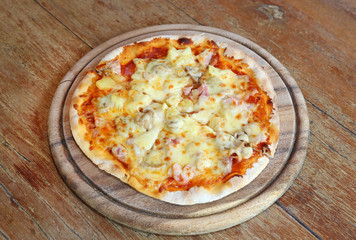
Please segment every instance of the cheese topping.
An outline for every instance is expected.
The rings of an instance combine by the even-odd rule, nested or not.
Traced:
[[[102,91],[102,95],[93,100],[96,110],[94,114],[94,124],[99,129],[93,139],[105,139],[106,144],[102,145],[93,143],[96,147],[105,146],[103,150],[111,152],[115,159],[129,165],[131,173],[139,181],[143,184],[161,191],[165,189],[172,191],[189,188],[195,185],[205,186],[209,183],[223,181],[226,174],[230,174],[236,162],[240,162],[251,158],[261,150],[261,143],[268,141],[268,134],[262,123],[255,120],[254,114],[260,103],[251,101],[250,97],[254,94],[261,94],[261,89],[252,88],[251,76],[243,75],[238,75],[229,69],[224,69],[208,64],[214,53],[208,49],[199,53],[194,53],[190,47],[179,49],[170,47],[165,57],[155,58],[133,58],[130,69],[134,69],[128,80],[122,81],[126,76],[121,74],[129,67],[121,66],[117,61],[111,60],[109,65],[113,70],[95,82],[95,87]]]

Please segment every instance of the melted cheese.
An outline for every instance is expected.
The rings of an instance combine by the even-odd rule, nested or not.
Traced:
[[[245,87],[249,80],[247,76],[239,76],[230,70],[209,66],[206,72],[202,75],[202,71],[208,64],[213,52],[205,51],[196,57],[192,51],[189,47],[181,50],[170,48],[166,59],[132,59],[137,68],[131,78],[126,94],[114,93],[98,98],[97,105],[99,112],[99,116],[95,116],[95,120],[101,127],[105,122],[105,117],[110,116],[114,120],[118,135],[112,138],[114,142],[126,147],[128,157],[136,175],[155,181],[164,181],[168,175],[173,177],[177,181],[188,181],[195,177],[203,177],[207,174],[215,176],[221,176],[230,172],[232,167],[228,157],[234,153],[240,160],[250,158],[254,151],[252,146],[266,139],[266,134],[257,123],[250,122],[252,112],[257,106],[245,102]],[[100,90],[118,89],[118,83],[109,77],[104,77],[95,83]],[[191,88],[185,93],[181,90],[185,87]]]
[[[125,98],[112,94],[114,95],[111,95],[110,99],[116,109],[118,109],[122,110],[124,107],[124,105],[126,100]]]
[[[200,123],[189,117],[184,117],[180,116],[179,126],[174,128],[169,128],[173,131],[169,131],[169,135],[173,138],[178,138],[178,144],[168,144],[166,147],[167,155],[172,157],[172,163],[176,163],[182,166],[189,165],[195,166],[199,170],[204,170],[208,167],[211,171],[219,160],[220,153],[214,142],[214,139],[210,137],[206,137],[210,134],[215,135],[214,131],[208,127],[200,124]],[[219,172],[219,169],[215,169],[215,171]]]
[[[240,76],[240,77],[230,70],[228,69],[224,69],[224,70],[216,68],[215,67],[210,65],[208,68],[208,73],[213,77],[211,78],[216,78],[220,80],[223,84],[222,87],[224,87],[228,89],[232,89],[236,91],[239,91],[243,82],[247,82],[247,78],[243,76],[244,77]]]
[[[132,116],[136,114],[139,110],[141,108],[143,108],[150,104],[152,102],[152,98],[150,96],[140,92],[136,91],[132,91],[131,94],[129,92],[130,97],[127,103],[124,107],[126,112],[130,114]]]
[[[112,94],[111,94],[98,98],[97,109],[98,107],[99,112],[104,113],[110,110],[114,105],[114,104],[111,99]]]
[[[193,103],[192,101],[188,99],[186,99],[182,100],[178,105],[178,108],[180,112],[186,112],[186,113],[194,111],[193,110]]]
[[[145,131],[145,129],[141,126],[137,124],[136,123],[133,118],[130,117],[120,116],[116,118],[115,119],[115,124],[117,131],[118,135],[120,135],[124,138],[126,139],[129,138],[130,135],[136,135],[141,133]]]
[[[224,123],[225,123],[222,128],[224,130],[232,134],[236,133],[237,131],[241,131],[244,125],[248,123],[250,116],[250,112],[248,108],[242,104],[243,105],[233,104],[224,104],[224,105],[220,110],[221,115],[220,116],[224,119]]]
[[[135,59],[134,63],[136,64],[137,70],[131,77],[133,81],[131,83],[131,89],[144,93],[151,97],[153,100],[162,102],[168,99],[170,99],[166,102],[170,105],[177,105],[181,99],[180,97],[182,93],[182,88],[190,82],[190,78],[186,74],[182,74],[182,69],[172,67],[172,63],[179,67],[184,65],[184,62],[190,62],[183,59],[189,58],[189,52],[186,52],[184,56],[180,58],[178,66],[174,57],[178,54],[174,51],[182,51],[178,50],[170,49],[169,54],[168,52],[167,60],[163,59],[155,59],[147,64],[145,60],[139,59]]]
[[[266,132],[259,124],[255,123],[251,123],[244,126],[244,130],[247,134],[251,143],[255,145],[260,142],[262,142],[266,141]]]

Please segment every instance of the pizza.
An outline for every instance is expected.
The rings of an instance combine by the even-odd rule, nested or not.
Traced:
[[[249,56],[238,48],[224,43],[216,42],[203,35],[185,36],[170,36],[154,37],[120,47],[107,54],[96,67],[87,73],[74,92],[70,108],[70,123],[73,136],[77,144],[87,157],[102,170],[116,177],[142,193],[160,200],[174,204],[185,205],[210,202],[228,195],[247,185],[261,173],[275,153],[279,134],[279,121],[275,95],[270,78],[263,69]]]

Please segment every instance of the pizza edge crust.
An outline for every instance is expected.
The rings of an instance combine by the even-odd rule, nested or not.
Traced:
[[[271,144],[269,145],[270,153],[271,157],[273,157],[277,147],[279,136],[280,123],[279,120],[279,114],[277,104],[277,97],[272,84],[272,81],[264,69],[251,57],[245,53],[241,50],[230,46],[226,46],[225,55],[230,56],[236,59],[243,59],[243,62],[247,63],[251,69],[252,69],[256,76],[256,78],[259,82],[259,86],[264,90],[271,99],[273,104],[273,108],[272,115],[270,119],[270,138]]]
[[[180,205],[191,205],[195,204],[211,202],[222,198],[230,194],[235,192],[240,189],[252,182],[265,168],[268,165],[269,161],[268,157],[262,156],[254,163],[252,168],[247,169],[246,174],[242,176],[237,176],[233,177],[226,182],[225,183],[221,183],[210,189],[207,189],[203,187],[193,187],[187,191],[167,192],[161,200],[172,203]]]
[[[88,158],[102,170],[118,178],[122,181],[128,184],[140,192],[163,201],[180,205],[191,205],[201,203],[205,203],[217,200],[237,191],[250,183],[265,169],[269,162],[269,158],[265,156],[260,157],[257,162],[253,164],[253,168],[247,169],[245,176],[236,176],[224,183],[219,184],[213,188],[209,189],[202,187],[194,187],[187,191],[166,192],[158,193],[156,190],[148,189],[138,182],[134,176],[130,177],[128,173],[121,163],[111,159],[112,157],[109,153],[98,150],[89,150],[89,142],[85,140],[86,128],[84,124],[79,124],[79,116],[77,111],[74,107],[75,103],[79,105],[84,101],[79,96],[87,90],[91,84],[94,73],[89,72],[83,79],[75,91],[72,100],[70,108],[70,122],[72,133],[76,143]],[[279,118],[276,103],[276,95],[273,88],[271,80],[267,74],[257,62],[247,55],[242,50],[227,46],[226,54],[233,56],[238,56],[239,60],[242,55],[244,60],[248,63],[250,68],[254,71],[261,87],[266,91],[268,95],[272,100],[274,108],[272,117],[270,121],[272,130],[271,132],[273,140],[269,147],[271,151],[271,156],[273,156],[277,146],[279,130]],[[137,42],[149,41],[155,38],[164,37],[172,40],[184,37],[188,37],[193,40],[193,44],[196,44],[207,37],[202,34],[192,36],[181,36],[169,35],[157,36],[142,40]],[[116,55],[121,53],[124,45],[108,53],[100,62],[101,63],[112,60]],[[220,46],[222,44],[216,43]]]
[[[127,183],[128,175],[126,169],[118,162],[111,159],[112,157],[109,153],[99,150],[94,149],[92,150],[89,149],[90,145],[86,139],[85,141],[85,136],[87,132],[86,126],[83,124],[79,124],[79,117],[77,110],[74,108],[75,104],[80,105],[83,103],[83,99],[79,96],[83,93],[87,91],[92,82],[92,79],[97,76],[93,72],[89,72],[81,81],[79,85],[75,91],[73,95],[72,100],[70,107],[70,114],[69,112],[71,131],[76,143],[86,156],[96,165],[102,170],[111,174],[117,177],[124,182]]]

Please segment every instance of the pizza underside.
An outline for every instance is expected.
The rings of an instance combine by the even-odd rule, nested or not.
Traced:
[[[267,165],[277,146],[279,126],[278,114],[275,103],[275,94],[269,77],[256,62],[239,50],[210,40],[203,36],[163,36],[144,40],[116,49],[104,57],[95,69],[89,72],[80,83],[73,96],[70,113],[71,128],[75,141],[84,153],[101,169],[117,177],[142,193],[167,202],[184,205],[208,202],[221,198],[245,186],[258,176]]]

